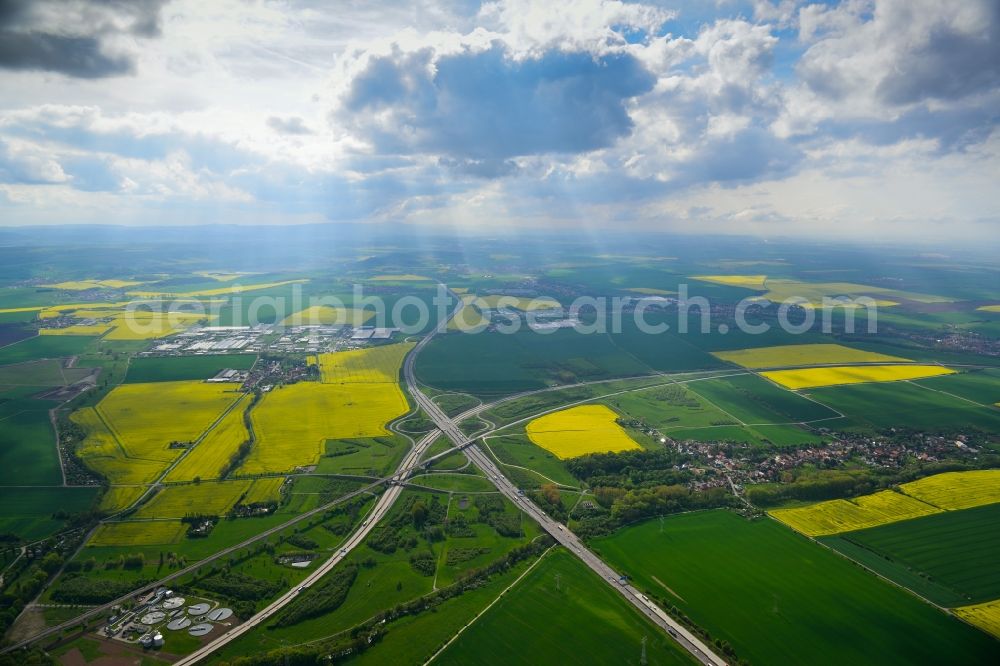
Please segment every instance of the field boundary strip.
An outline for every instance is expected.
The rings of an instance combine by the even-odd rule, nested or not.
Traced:
[[[745,422],[721,407],[711,400],[691,387],[686,387],[684,388],[694,394],[711,406],[718,410],[722,413],[736,421],[740,426],[745,427],[751,425],[746,423]],[[777,426],[781,424],[773,424]]]
[[[499,593],[495,599],[478,613],[467,623],[456,632],[448,642],[440,648],[423,663],[423,666],[427,666],[431,663],[447,649],[466,630],[474,624],[487,612],[505,596],[508,592],[522,581],[556,546],[551,546],[540,556],[516,579]]]

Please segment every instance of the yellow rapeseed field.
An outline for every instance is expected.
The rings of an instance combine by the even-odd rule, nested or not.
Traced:
[[[143,340],[164,337],[183,331],[209,316],[201,313],[179,312],[158,312],[135,311],[118,314],[112,321],[114,328],[105,338],[109,340]]]
[[[618,414],[604,405],[583,405],[541,416],[527,424],[526,431],[531,441],[562,459],[570,458],[591,453],[616,452],[640,448],[616,422]]]
[[[481,309],[492,308],[490,309],[507,308],[519,310],[523,312],[558,308],[562,307],[559,302],[549,297],[526,298],[498,295],[488,295],[477,297],[470,302]]]
[[[133,515],[137,518],[181,518],[193,514],[224,516],[250,488],[251,480],[234,480],[232,481],[215,481],[168,486],[159,491],[152,499],[144,503]]]
[[[181,293],[156,291],[129,291],[127,295],[145,298],[154,298],[161,297],[165,298],[180,297],[197,297],[223,295],[235,294],[261,290],[293,284],[306,283],[308,279],[296,279],[276,282],[232,286],[186,292]]]
[[[257,503],[262,503],[280,500],[280,491],[285,481],[285,477],[269,477],[254,480],[250,488],[247,492],[242,503],[247,505]]]
[[[378,275],[371,278],[371,281],[401,282],[414,281],[431,281],[433,278],[411,274],[387,274],[385,275]]]
[[[960,618],[996,637],[1000,639],[1000,600],[995,600],[987,602],[953,609],[954,614]]]
[[[244,407],[237,404],[169,473],[166,480],[172,482],[192,481],[197,477],[203,480],[217,479],[229,461],[243,443],[249,440],[250,436],[244,423]]]
[[[1000,502],[1000,469],[948,472],[935,475],[901,485],[900,489],[908,495],[943,509],[952,510],[963,509]]]
[[[26,307],[7,308],[0,309],[0,314],[10,314],[28,312],[36,312],[45,310],[47,306],[30,306]]]
[[[955,370],[935,365],[870,365],[866,366],[848,366],[765,371],[761,375],[791,390],[837,385],[876,382],[886,382],[924,378],[950,374],[954,374]]]
[[[665,296],[674,295],[678,292],[663,289],[643,287],[634,287],[626,289],[626,291],[645,295],[660,296]]]
[[[182,539],[186,532],[186,526],[178,520],[165,521],[143,521],[107,523],[100,525],[88,543],[89,546],[113,546],[124,547],[154,545],[167,545],[177,543]]]
[[[121,302],[100,302],[65,304],[44,307],[40,308],[39,318],[46,319],[67,315],[78,318],[116,316],[131,302],[129,301]],[[91,314],[91,311],[99,311],[95,314]]]
[[[855,349],[836,344],[798,344],[753,348],[730,351],[712,352],[712,355],[722,360],[734,363],[743,367],[755,369],[773,367],[833,364],[908,362],[909,359]]]
[[[77,453],[87,466],[107,479],[110,484],[141,484],[153,482],[167,466],[167,462],[129,457],[93,407],[85,407],[72,413],[70,419],[84,430],[85,438],[77,448]]]
[[[872,527],[941,512],[938,508],[895,491],[888,490],[848,500],[833,500],[802,507],[771,510],[770,515],[803,534],[813,537],[829,535]]]
[[[110,331],[112,327],[106,324],[99,324],[97,325],[73,325],[62,328],[39,329],[39,335],[55,335],[78,336],[98,336]]]
[[[180,454],[181,450],[168,448],[172,441],[193,442],[214,423],[233,402],[240,398],[242,394],[223,384],[211,384],[198,381],[174,381],[153,383],[123,384],[113,389],[97,406],[96,410],[129,457],[155,461],[170,462]]]
[[[147,486],[111,486],[102,497],[97,510],[104,512],[113,513],[124,509],[132,505],[146,490]]]
[[[476,332],[489,324],[489,320],[484,316],[480,309],[472,304],[476,300],[476,296],[472,294],[466,294],[461,296],[464,306],[459,312],[458,316],[449,320],[447,330],[451,331]]]
[[[824,297],[833,298],[844,296],[851,298],[867,296],[873,300],[877,306],[888,307],[898,305],[896,301],[888,299],[895,297],[926,302],[941,300],[936,297],[865,285],[841,282],[824,282],[814,283],[795,280],[775,279],[767,279],[766,284],[767,292],[762,298],[775,302],[782,302],[794,298],[806,299],[813,308],[822,306]]]
[[[83,290],[104,288],[117,289],[139,285],[145,283],[141,281],[122,280],[110,279],[108,280],[92,280],[70,281],[62,282],[54,284],[41,285],[42,287],[66,290]]]
[[[353,326],[361,326],[375,316],[376,312],[372,309],[345,308],[322,305],[315,305],[286,317],[281,323],[286,326],[325,325],[332,325],[345,324]]]
[[[405,356],[414,347],[416,343],[397,343],[347,351],[322,354],[316,357],[320,368],[322,382],[331,384],[360,383],[398,383],[400,370]]]
[[[229,282],[239,278],[249,277],[252,273],[231,272],[215,271],[197,271],[193,274],[220,282]]]
[[[882,287],[844,282],[806,282],[798,280],[771,278],[765,275],[701,275],[691,277],[696,280],[766,292],[761,298],[780,303],[792,298],[800,298],[806,301],[805,307],[821,307],[824,297],[833,298],[844,296],[852,298],[867,296],[873,298],[876,305],[886,307],[899,304],[893,299],[908,300],[926,303],[947,302],[952,299],[938,296],[909,292]]]
[[[692,279],[727,286],[733,286],[762,291],[768,289],[765,285],[767,275],[696,275],[691,277]]]
[[[78,319],[100,319],[113,318],[121,316],[125,312],[121,309],[95,309],[91,310],[85,309],[78,309],[69,311],[61,314]],[[51,314],[47,311],[45,311],[42,318],[48,318]]]
[[[983,311],[987,312],[1000,313],[1000,304],[993,305],[986,305],[978,307],[976,311]]]
[[[387,435],[386,423],[406,413],[410,408],[397,383],[360,383],[332,384],[312,382],[300,382],[271,390],[250,413],[256,440],[246,461],[240,471],[247,474],[289,471],[297,467],[317,464],[327,439],[361,438]]]

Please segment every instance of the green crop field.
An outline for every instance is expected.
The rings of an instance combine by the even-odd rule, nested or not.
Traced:
[[[632,317],[625,317],[622,323],[621,332],[611,335],[612,342],[621,349],[655,370],[665,372],[680,372],[707,369],[723,368],[727,365],[694,345],[687,334],[668,332],[657,334],[646,333],[639,329]],[[656,315],[648,312],[646,319],[650,324],[668,323],[673,331],[677,313]]]
[[[971,604],[1000,598],[1000,570],[997,566],[996,554],[1000,552],[1000,503],[958,511],[951,511],[844,534],[822,540],[852,558],[939,604],[954,606]],[[918,581],[911,580],[909,576],[916,576]]]
[[[763,396],[759,398],[739,384],[729,384],[730,380],[750,380],[746,384],[755,389],[766,382],[754,376],[748,375],[722,379],[713,379],[694,381],[681,385],[670,385],[611,396],[600,400],[628,417],[640,419],[673,438],[711,441],[724,440],[752,443],[772,442],[778,446],[818,442],[822,439],[799,426],[786,424],[792,417],[777,411],[779,404],[786,412],[793,412],[797,406],[802,414],[806,408],[814,414],[822,413],[836,416],[834,412],[784,390],[771,386],[765,388]],[[764,425],[742,426],[744,422],[759,424],[776,423],[782,425]],[[787,402],[781,394],[788,394],[793,399]],[[819,408],[814,410],[799,403]],[[771,389],[778,395],[768,395]]]
[[[205,379],[212,377],[224,369],[249,369],[257,359],[255,354],[225,354],[219,355],[172,357],[145,357],[132,359],[125,379],[125,383],[137,383]]]
[[[741,426],[733,425],[722,425],[718,426],[679,428],[665,431],[670,437],[680,440],[690,440],[704,442],[718,441],[754,444],[773,444],[777,446],[787,446],[821,442],[823,438],[794,425]]]
[[[753,374],[691,382],[688,388],[744,423],[759,424],[801,422],[838,418],[838,413],[827,407],[791,391],[785,390]]]
[[[632,418],[639,419],[659,429],[668,431],[672,429],[682,427],[687,428],[717,425],[724,423],[737,424],[737,420],[727,414],[693,391],[692,387],[705,382],[691,382],[691,388],[686,385],[668,385],[606,397],[599,401]]]
[[[0,386],[13,387],[17,386],[34,387],[39,390],[46,387],[58,387],[72,384],[90,374],[91,370],[87,368],[64,368],[61,360],[50,359],[0,366]]]
[[[697,309],[692,307],[688,323],[688,333],[676,334],[690,345],[706,352],[736,350],[755,347],[765,347],[792,344],[821,343],[830,343],[830,338],[815,329],[799,334],[794,334],[784,331],[772,321],[770,330],[757,334],[742,331],[729,323],[729,331],[725,334],[719,334],[718,327],[722,322],[713,320],[709,330],[702,332],[700,316]],[[671,327],[671,332],[678,329],[677,313],[670,313],[665,320]],[[745,297],[748,292],[740,289],[741,294],[738,298]],[[653,322],[653,317],[649,316],[649,321]],[[730,366],[719,361],[722,366]],[[693,281],[690,286],[695,286]]]
[[[1000,370],[987,369],[921,380],[914,382],[920,385],[967,399],[985,406],[989,406],[1000,402]]]
[[[386,664],[422,664],[429,658],[476,615],[486,607],[530,565],[531,561],[521,563],[500,575],[491,578],[487,584],[465,592],[440,604],[431,612],[405,616],[388,624],[385,636],[375,645],[360,655],[349,660],[351,664],[379,666]]]
[[[18,390],[6,392],[0,400],[0,485],[60,485],[62,481],[54,434],[50,421],[48,410],[54,407],[56,403],[19,396],[30,389],[23,388]]]
[[[651,369],[617,347],[607,335],[586,335],[564,329],[551,334],[537,334],[529,331],[510,335],[495,333],[471,334],[454,333],[441,336],[423,350],[417,360],[416,371],[421,381],[439,389],[469,393],[479,397],[500,395],[541,388],[551,385],[635,375],[650,374]]]
[[[954,350],[937,346],[932,347],[922,346],[907,338],[881,333],[877,336],[856,335],[846,341],[853,347],[878,353],[901,356],[923,363],[960,364],[966,364],[992,366],[1000,365],[1000,357],[980,355],[970,351]]]
[[[609,664],[641,664],[643,638],[646,638],[646,659],[649,664],[687,664],[693,662],[664,632],[650,622],[574,557],[562,549],[548,554],[522,579],[461,634],[433,663],[438,664],[543,664],[576,663]]]
[[[93,344],[96,338],[81,336],[36,336],[0,348],[0,365],[16,363],[46,358],[57,358],[78,355],[88,350]]]
[[[25,540],[41,539],[64,527],[64,522],[51,516],[58,511],[67,509],[85,511],[92,505],[97,495],[98,487],[67,488],[61,487],[18,488],[0,487],[0,505],[4,508],[3,515],[0,519],[0,533],[13,533]]]
[[[924,603],[772,520],[762,519],[751,522],[731,512],[718,510],[679,515],[638,524],[594,541],[593,546],[609,562],[653,598],[675,606],[716,637],[731,643],[739,657],[755,664],[799,663],[818,664],[952,663],[988,663],[997,652],[996,640]]]
[[[877,383],[812,389],[806,392],[811,397],[845,414],[851,421],[832,421],[839,429],[851,425],[856,429],[903,427],[926,429],[932,432],[941,430],[975,428],[989,432],[1000,432],[1000,410],[993,407],[978,406],[960,398],[951,396],[908,382]]]

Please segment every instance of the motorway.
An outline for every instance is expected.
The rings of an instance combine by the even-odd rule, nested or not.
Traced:
[[[559,543],[578,558],[648,618],[665,631],[682,647],[705,666],[722,666],[726,663],[697,637],[666,613],[639,591],[622,580],[621,574],[610,567],[585,546],[578,537],[548,515],[526,497],[510,480],[506,478],[492,460],[460,430],[455,421],[451,419],[427,396],[420,391],[414,372],[415,358],[419,349],[415,348],[407,357],[404,366],[404,375],[410,394],[436,424],[438,428],[450,438],[453,445],[464,448],[465,453],[475,465],[483,471],[500,492],[536,521]],[[453,316],[457,315],[462,306],[459,298],[460,304]],[[422,344],[431,338],[432,334],[423,339]]]

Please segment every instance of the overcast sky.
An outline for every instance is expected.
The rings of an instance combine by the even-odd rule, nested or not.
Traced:
[[[177,0],[0,0],[0,224],[115,223],[125,224],[397,222],[486,227],[656,229],[697,232],[972,238],[996,244],[1000,231],[1000,0],[865,0],[818,4],[783,1],[622,2],[595,0],[568,2],[425,0],[421,2]]]

